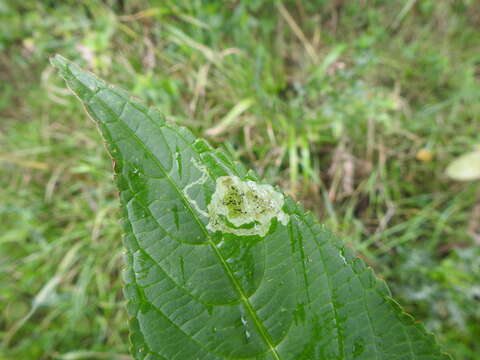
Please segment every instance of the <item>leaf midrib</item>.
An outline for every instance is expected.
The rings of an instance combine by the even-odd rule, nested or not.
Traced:
[[[210,246],[220,261],[228,277],[241,299],[248,312],[252,318],[262,338],[269,348],[275,360],[282,360],[274,346],[269,334],[261,322],[240,285],[234,276],[230,267],[220,252],[207,230],[205,226],[200,220],[193,210],[183,193],[169,175],[161,163],[130,128],[121,120],[119,115],[117,120],[132,136],[135,140],[146,152],[158,166],[164,174],[166,179],[170,182],[184,204],[195,220],[207,239]],[[163,136],[163,132],[159,124],[152,119],[149,114],[136,107],[140,111],[156,126],[159,127]],[[115,113],[104,101],[97,96],[96,100],[107,110],[111,113]],[[74,76],[70,70],[70,65],[68,65],[68,71],[81,86],[85,88],[89,92],[93,92]],[[135,107],[134,102],[124,99],[126,105],[128,103]],[[97,95],[99,91],[94,92],[90,100]],[[182,137],[182,138],[188,146],[192,145]],[[107,87],[100,85],[104,89],[112,91]],[[203,164],[202,157],[198,158]],[[208,176],[211,178],[210,173]]]

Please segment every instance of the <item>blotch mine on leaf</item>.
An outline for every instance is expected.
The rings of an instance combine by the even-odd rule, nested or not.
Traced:
[[[254,235],[265,236],[269,229],[273,218],[275,218],[284,225],[288,224],[289,218],[282,210],[284,199],[282,194],[274,189],[271,185],[261,184],[251,181],[242,181],[238,176],[222,176],[216,179],[216,189],[207,208],[209,216],[208,230],[215,231],[227,232],[242,236],[250,236]]]

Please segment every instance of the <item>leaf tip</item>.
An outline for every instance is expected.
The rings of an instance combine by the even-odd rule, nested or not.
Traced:
[[[58,54],[56,54],[50,57],[50,61],[51,65],[58,69],[58,70],[63,71],[67,70],[67,69],[69,62],[67,59],[62,56]]]

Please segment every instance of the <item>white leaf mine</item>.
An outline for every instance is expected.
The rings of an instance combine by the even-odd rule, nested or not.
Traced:
[[[284,203],[284,199],[282,194],[274,189],[271,185],[261,184],[248,180],[243,182],[238,176],[222,176],[216,179],[216,189],[207,208],[209,216],[208,230],[226,232],[242,236],[250,236],[254,235],[265,236],[269,229],[274,217],[285,226],[289,220],[289,216],[283,212],[282,208]]]

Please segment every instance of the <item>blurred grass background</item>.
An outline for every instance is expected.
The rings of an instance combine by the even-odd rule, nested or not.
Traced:
[[[474,149],[480,142],[480,3],[473,0],[348,1],[343,0],[289,1],[112,0],[20,1],[0,0],[0,359],[129,359],[125,310],[121,287],[122,253],[118,203],[109,160],[94,125],[48,64],[48,56],[58,52],[161,109],[170,120],[185,125],[217,145],[226,146],[268,180],[280,185],[312,211],[387,280],[396,298],[432,331],[455,359],[480,359],[480,181],[454,182],[445,175],[446,166],[456,157]]]

